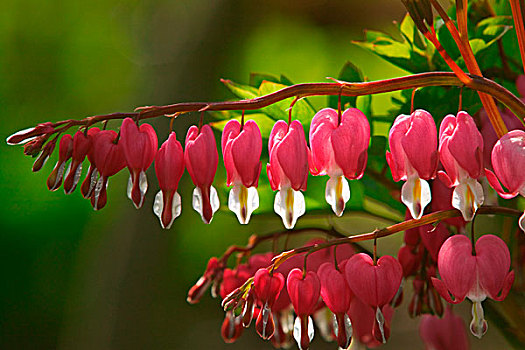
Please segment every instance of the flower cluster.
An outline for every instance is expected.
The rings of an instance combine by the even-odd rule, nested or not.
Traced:
[[[147,122],[140,125],[129,117],[123,120],[119,133],[94,127],[60,138],[58,161],[47,181],[50,190],[58,190],[63,180],[65,193],[72,193],[81,177],[83,159],[88,158],[90,166],[81,188],[83,196],[90,199],[95,210],[103,208],[107,200],[106,189],[109,177],[126,167],[129,171],[128,195],[137,209],[142,206],[148,186],[146,171],[155,159],[155,169],[160,188],[154,203],[154,211],[164,228],[169,228],[181,211],[181,199],[177,191],[178,184],[186,168],[195,186],[192,204],[205,223],[210,223],[219,206],[219,197],[213,183],[219,160],[213,131],[209,125],[193,126],[188,130],[184,150],[172,132],[159,149],[155,130]],[[328,175],[325,194],[326,200],[336,215],[341,216],[350,197],[350,187],[346,181],[360,179],[365,172],[370,135],[370,127],[366,116],[357,108],[349,108],[342,113],[326,107],[313,117],[309,132],[309,147],[306,141],[302,124],[296,120],[289,122],[277,121],[269,136],[267,173],[271,188],[276,192],[274,210],[281,218],[287,230],[293,228],[306,207],[302,191],[306,191],[308,175]],[[471,116],[465,112],[446,116],[441,124],[438,135],[433,117],[425,110],[416,110],[409,115],[400,115],[395,120],[389,134],[390,151],[385,154],[394,181],[405,180],[401,192],[401,200],[407,207],[412,217],[419,220],[432,199],[429,180],[452,189],[452,197],[448,203],[441,201],[441,209],[454,208],[460,210],[465,221],[471,221],[484,199],[483,189],[478,180],[485,175],[483,163],[483,138]],[[232,119],[224,127],[221,140],[222,153],[227,174],[226,186],[232,186],[227,204],[242,224],[248,223],[254,210],[259,206],[258,186],[261,169],[262,136],[256,123],[252,119],[242,124]],[[490,183],[503,198],[510,198],[519,194],[524,195],[525,181],[523,167],[525,154],[525,138],[523,130],[515,130],[498,140],[492,151],[492,171],[487,169],[486,173]],[[55,147],[56,138],[43,145],[55,128],[47,124],[41,124],[35,128],[17,133],[8,139],[9,143],[28,141],[25,146],[25,153],[36,154],[43,149],[32,168],[36,171],[40,169]],[[510,190],[505,193],[499,181]],[[519,223],[523,229],[525,220],[523,216]]]
[[[204,285],[215,284],[220,292],[226,312],[221,334],[226,342],[235,341],[242,333],[243,327],[249,327],[252,319],[256,319],[255,326],[257,333],[264,339],[270,339],[275,347],[288,347],[291,341],[295,340],[300,349],[308,349],[314,336],[314,321],[324,338],[331,341],[335,340],[341,348],[348,348],[352,339],[357,343],[373,347],[386,342],[390,333],[390,322],[393,312],[390,303],[400,288],[402,276],[402,266],[393,256],[384,256],[374,262],[369,255],[363,253],[355,254],[352,245],[343,245],[314,252],[308,255],[300,254],[291,257],[275,268],[271,267],[274,255],[270,253],[251,255],[245,263],[237,265],[235,269],[227,268],[223,261],[212,258],[203,276],[190,291],[188,301],[192,303],[197,302],[202,295]],[[320,242],[310,241],[308,245]]]

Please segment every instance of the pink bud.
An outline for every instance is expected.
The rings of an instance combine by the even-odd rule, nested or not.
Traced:
[[[389,303],[398,291],[403,275],[403,270],[400,263],[392,256],[386,255],[379,258],[375,266],[371,256],[364,253],[360,253],[351,257],[348,261],[345,268],[345,273],[348,284],[354,294],[367,304],[375,308],[384,306]]]
[[[160,189],[155,198],[154,205],[154,213],[158,216],[163,228],[170,229],[174,219],[180,215],[181,209],[181,198],[177,191],[179,182],[184,172],[184,155],[182,147],[179,141],[177,141],[175,132],[171,132],[167,140],[162,145],[158,151],[155,158],[155,169]]]
[[[147,190],[147,180],[145,172],[152,163],[157,151],[158,143],[156,134],[152,126],[146,123],[142,124],[139,128],[133,119],[129,118],[125,118],[120,129],[121,136],[120,143],[126,160],[126,164],[130,172],[130,179],[128,185],[128,196],[133,202],[137,209],[141,207]]]
[[[236,341],[242,334],[243,330],[242,321],[242,316],[236,316],[233,311],[228,311],[225,316],[225,318],[221,327],[221,335],[225,343],[232,343]]]
[[[36,127],[26,128],[28,129],[21,130],[8,137],[6,141],[8,145],[16,145],[28,142],[32,140],[36,137],[46,134],[54,133],[54,128],[51,122],[46,122],[37,125]]]
[[[469,350],[469,343],[465,325],[461,317],[454,314],[451,308],[446,308],[443,319],[437,316],[426,314],[422,316],[419,327],[419,332],[422,339],[428,349],[443,350]]]
[[[305,206],[304,197],[299,190],[306,190],[308,173],[308,149],[304,135],[303,127],[299,121],[295,120],[289,126],[283,121],[278,121],[274,126],[270,135],[269,142],[269,162],[267,165],[267,170],[268,176],[272,190],[279,190],[275,198],[274,209],[281,217],[286,228],[290,229],[294,227],[298,217],[304,214],[305,210]]]
[[[196,188],[193,194],[193,208],[200,213],[203,221],[208,224],[212,220],[214,212],[219,209],[219,201],[217,193],[215,189],[212,185],[217,168],[218,162],[218,154],[213,131],[209,125],[203,125],[200,131],[197,126],[190,127],[186,135],[185,148],[185,164],[188,171]]]
[[[514,281],[514,271],[509,272],[510,264],[510,255],[507,245],[499,237],[492,235],[485,235],[478,239],[475,246],[475,256],[473,254],[471,241],[466,236],[460,235],[455,235],[447,239],[440,249],[438,257],[438,267],[441,279],[432,278],[433,285],[439,293],[447,302],[456,304],[463,301],[466,296],[473,302],[473,319],[471,325],[472,333],[479,338],[485,333],[487,326],[483,314],[481,303],[487,296],[498,301],[505,299]]]
[[[47,186],[50,191],[54,191],[58,189],[62,181],[63,176],[65,167],[65,162],[70,159],[72,155],[73,145],[73,139],[71,135],[65,134],[61,139],[59,145],[59,153],[58,160],[54,168],[49,176],[47,180]]]
[[[187,300],[190,304],[194,304],[198,302],[206,290],[209,286],[221,273],[224,268],[223,263],[219,261],[216,257],[213,257],[208,261],[206,269],[203,275],[199,279],[194,286],[191,287],[188,293]]]
[[[125,160],[120,143],[114,143],[117,138],[117,133],[112,130],[103,130],[93,135],[93,153],[95,168],[99,171],[100,177],[97,182],[91,198],[91,202],[95,210],[101,209],[105,206],[107,199],[107,194],[106,190],[108,178],[116,174],[125,167]]]
[[[431,194],[429,185],[426,180],[435,178],[438,162],[438,158],[435,123],[431,115],[423,110],[416,110],[410,115],[401,115],[397,117],[389,133],[390,152],[385,155],[391,170],[394,181],[406,180],[401,192],[401,199],[410,211],[412,218],[420,219],[425,208],[431,201]]]

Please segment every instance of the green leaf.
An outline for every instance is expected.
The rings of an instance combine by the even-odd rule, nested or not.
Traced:
[[[434,52],[429,45],[423,50],[409,42],[403,33],[399,33],[403,40],[397,40],[388,34],[375,31],[367,31],[365,37],[365,41],[361,42],[353,42],[354,44],[371,52],[379,56],[389,62],[407,71],[417,73],[432,70],[431,61],[426,56]]]
[[[494,42],[498,40],[507,32],[512,28],[512,17],[506,16],[496,16],[487,18],[479,22],[476,26],[476,33],[475,37],[483,39],[489,46]]]
[[[299,99],[294,105],[292,111],[292,119],[297,119],[302,123],[305,130],[308,130],[311,120],[315,113],[315,111],[309,103],[304,99]],[[262,111],[268,114],[273,120],[288,120],[288,111],[287,111],[294,99],[295,98],[289,98],[263,108]],[[259,88],[259,95],[266,95],[282,89],[286,87],[286,85],[281,84],[268,81],[263,81]]]
[[[427,46],[424,38],[417,28],[411,16],[407,13],[401,23],[399,27],[401,33],[409,43],[418,48],[422,50],[425,50]]]
[[[258,94],[258,90],[252,86],[239,84],[234,82],[230,80],[222,80],[222,81],[226,86],[233,94],[239,98],[244,99],[252,99],[259,96]]]
[[[258,89],[262,83],[264,81],[268,81],[276,83],[281,83],[281,79],[278,77],[274,75],[265,73],[251,73],[250,76],[250,86],[254,87]]]

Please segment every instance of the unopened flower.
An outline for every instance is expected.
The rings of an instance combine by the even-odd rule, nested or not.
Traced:
[[[57,163],[47,179],[47,186],[50,191],[54,191],[58,189],[61,185],[64,172],[65,166],[66,161],[70,159],[72,155],[73,147],[73,139],[71,135],[66,134],[60,139],[59,146],[59,151]]]
[[[91,138],[85,132],[81,131],[77,131],[73,137],[73,144],[71,158],[71,162],[65,174],[64,179],[64,192],[68,194],[72,193],[75,189],[79,181],[82,170],[82,163],[90,150],[92,146],[92,142]]]
[[[261,268],[255,273],[253,286],[255,295],[261,306],[261,311],[260,311],[256,321],[256,329],[259,335],[264,339],[268,339],[273,335],[275,328],[275,324],[272,315],[272,308],[280,293],[283,288],[285,281],[284,276],[280,273],[270,273],[266,268]]]

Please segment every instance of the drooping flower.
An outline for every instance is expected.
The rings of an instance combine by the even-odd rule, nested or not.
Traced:
[[[449,303],[457,304],[467,297],[473,302],[472,311],[473,319],[470,325],[471,332],[479,339],[487,331],[487,324],[485,320],[481,303],[487,296],[498,301],[505,299],[514,281],[514,271],[509,272],[510,264],[510,255],[507,245],[499,237],[492,235],[484,235],[477,240],[474,252],[470,239],[462,235],[455,235],[447,239],[440,249],[438,257],[438,268],[441,280],[432,277],[432,283],[441,296]]]
[[[218,162],[218,154],[212,129],[209,125],[203,125],[201,129],[196,126],[190,127],[186,135],[185,150],[184,154],[186,167],[196,187],[193,192],[193,201],[192,199],[193,208],[200,214],[204,223],[209,224],[213,218],[213,214],[219,209],[219,200],[216,189],[212,185],[217,168]]]
[[[352,335],[352,326],[347,312],[350,306],[352,295],[351,290],[347,283],[343,269],[346,263],[346,261],[338,266],[339,270],[336,269],[333,262],[327,262],[321,265],[317,271],[321,284],[321,295],[323,300],[326,305],[335,316],[336,334],[338,344],[340,348],[347,349],[350,343]]]
[[[495,174],[487,169],[485,170],[487,178],[490,184],[502,198],[509,199],[519,195],[525,197],[525,131],[519,130],[513,130],[506,134],[497,142],[492,151],[492,164]],[[522,230],[525,231],[525,211],[518,222]],[[499,181],[507,188],[507,192],[503,189]]]
[[[177,191],[179,182],[184,172],[184,155],[182,147],[179,141],[177,141],[175,132],[171,132],[167,140],[162,145],[158,151],[155,158],[155,169],[160,189],[156,195],[153,207],[154,212],[159,218],[162,227],[166,229],[170,228],[175,218],[179,216],[181,212],[181,197]]]
[[[353,349],[364,349],[363,344],[367,348],[376,348],[383,344],[383,339],[377,339],[382,337],[381,332],[378,328],[376,319],[377,315],[372,308],[357,297],[353,297],[351,301],[348,313],[351,320],[353,332],[352,338],[352,342],[350,346]],[[388,337],[391,320],[393,316],[394,310],[388,303],[381,309],[384,316],[383,331],[386,339]]]
[[[453,189],[446,186],[438,176],[432,183],[432,200],[431,205],[433,211],[437,211],[455,209],[452,205]],[[448,224],[456,227],[459,232],[463,232],[466,226],[466,222],[461,215],[461,217],[448,218],[444,220]]]
[[[359,110],[355,108],[346,109],[340,118],[336,109],[326,108],[316,113],[312,120],[309,135],[311,151],[310,156],[310,170],[313,175],[326,175],[330,177],[326,185],[325,198],[337,216],[342,216],[345,204],[350,198],[350,189],[345,177],[350,180],[362,178],[367,162],[367,153],[370,137],[370,127],[366,116]]]
[[[130,174],[127,191],[128,196],[133,202],[137,209],[141,207],[143,203],[144,197],[148,187],[147,178],[145,172],[152,163],[157,151],[158,143],[157,137],[154,129],[150,124],[144,123],[138,126],[132,118],[125,118],[120,128],[121,136],[120,141],[122,148]]]
[[[403,270],[399,262],[391,256],[385,255],[378,259],[376,265],[369,255],[362,253],[351,256],[345,267],[345,274],[347,282],[353,293],[357,297],[366,304],[375,310],[376,323],[374,327],[379,332],[375,332],[375,336],[384,343],[388,337],[388,333],[384,327],[385,320],[382,309],[385,305],[389,304],[399,290],[403,275]]]
[[[273,319],[271,310],[281,291],[285,283],[284,275],[275,272],[271,274],[267,269],[261,268],[255,273],[253,286],[256,298],[262,306],[256,321],[256,329],[258,334],[264,339],[268,339],[273,335],[275,328],[275,324]]]
[[[89,150],[88,148],[87,157],[90,164],[88,171],[84,180],[81,185],[81,192],[84,198],[90,198],[97,182],[98,174],[98,170],[96,169],[94,157],[94,138],[97,133],[101,130],[95,126],[87,131],[87,137],[90,141]]]
[[[257,125],[253,120],[248,120],[243,126],[236,120],[230,120],[225,126],[222,136],[222,150],[225,166],[227,173],[227,186],[234,185],[229,194],[228,205],[229,209],[235,213],[240,223],[245,225],[249,222],[252,212],[259,207],[259,199],[257,191],[258,180],[261,169],[261,164],[260,157],[262,149],[262,137],[259,129]]]
[[[268,176],[272,190],[278,190],[274,203],[274,209],[277,214],[280,215],[286,228],[290,229],[294,227],[298,217],[304,214],[305,210],[305,204],[304,197],[299,190],[306,190],[308,173],[308,149],[304,135],[303,127],[299,121],[295,120],[289,125],[285,122],[281,120],[274,125],[269,138],[269,162],[267,166],[267,170]]]
[[[71,162],[66,172],[64,179],[64,192],[67,194],[71,194],[75,189],[79,181],[82,170],[82,163],[90,150],[92,146],[92,139],[85,132],[81,131],[77,131],[73,137],[73,146],[71,158]],[[94,131],[95,129],[89,129]]]
[[[464,322],[460,316],[454,314],[451,307],[447,307],[444,314],[444,317],[441,318],[435,315],[425,314],[421,317],[419,328],[419,333],[421,338],[425,344],[426,349],[439,350],[469,350],[469,342]]]
[[[440,143],[439,148],[440,159],[446,172],[439,171],[440,178],[449,188],[454,187],[452,202],[453,207],[460,210],[465,221],[471,221],[477,209],[482,205],[484,198],[482,186],[477,180],[483,173],[483,139],[472,117],[464,111],[459,111],[456,117],[450,114],[444,118],[441,124],[439,134],[439,139]]]
[[[314,313],[317,304],[320,296],[321,285],[318,277],[316,273],[312,271],[305,273],[299,268],[295,268],[288,273],[287,282],[287,288],[294,310],[297,315],[294,325],[294,337],[300,349],[303,350],[308,349],[311,341],[314,335],[314,331],[313,322],[310,316]]]
[[[107,194],[106,190],[109,177],[114,175],[125,167],[125,160],[121,145],[117,141],[117,133],[112,130],[103,130],[96,133],[93,140],[93,154],[95,167],[100,175],[94,187],[93,192],[91,195],[91,202],[94,209],[99,210],[105,206],[107,199]]]
[[[408,115],[401,115],[397,117],[389,133],[389,141],[390,151],[385,155],[391,170],[394,181],[407,180],[402,188],[401,199],[410,211],[413,218],[418,219],[423,215],[424,208],[431,202],[430,186],[426,180],[435,178],[438,164],[437,137],[435,122],[431,115],[426,111],[419,109]]]
[[[73,147],[73,137],[69,134],[65,134],[60,140],[59,147],[59,151],[58,160],[54,168],[50,174],[47,180],[47,185],[49,190],[54,191],[58,189],[61,185],[65,168],[66,161],[70,159],[72,155]]]

